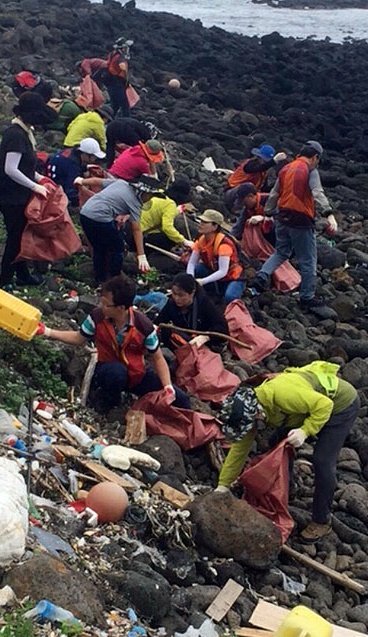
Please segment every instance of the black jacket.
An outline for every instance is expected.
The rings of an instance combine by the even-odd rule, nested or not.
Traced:
[[[215,331],[228,334],[228,326],[226,320],[221,312],[208,297],[203,290],[198,289],[194,297],[192,306],[184,313],[176,305],[172,299],[170,298],[158,317],[158,323],[172,323],[180,327],[203,331]],[[160,331],[161,340],[165,346],[174,349],[174,344],[172,340],[172,334],[175,333],[187,341],[196,336],[182,332],[175,332],[175,330],[165,328]],[[225,343],[225,339],[211,337],[209,344],[217,346]]]

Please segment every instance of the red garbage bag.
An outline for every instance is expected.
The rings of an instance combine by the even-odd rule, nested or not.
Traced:
[[[47,178],[43,178],[40,183],[48,189],[48,195],[46,199],[37,194],[33,194],[24,212],[28,222],[22,235],[20,251],[16,260],[56,261],[71,255],[81,249],[81,241],[75,229],[68,211],[68,199],[62,188]]]
[[[78,185],[78,193],[79,203],[80,209],[86,202],[86,201],[94,195],[102,190],[102,185],[88,186],[84,186]],[[109,176],[106,170],[104,170],[101,166],[92,164],[88,166],[88,177],[95,177],[103,179],[107,179]]]
[[[79,98],[82,98],[83,102],[79,101],[79,102],[84,108],[92,110],[101,107],[103,103],[104,105],[105,99],[102,92],[96,83],[91,77],[90,75],[86,75],[79,85],[80,93]]]
[[[220,355],[213,352],[208,348],[204,346],[199,348],[189,343],[177,349],[176,356],[178,362],[178,366],[176,370],[176,381],[178,385],[186,390],[190,393],[202,400],[214,401],[220,403],[240,385],[240,379],[236,375],[224,368]]]
[[[215,418],[209,415],[175,407],[167,404],[167,400],[163,399],[163,391],[147,393],[131,407],[135,410],[140,410],[145,412],[147,433],[150,435],[165,435],[171,438],[185,451],[201,446],[213,440],[223,439],[223,435]]]
[[[266,453],[253,459],[238,479],[244,490],[243,498],[253,507],[272,521],[281,533],[283,543],[285,543],[293,529],[294,523],[288,509],[289,487],[289,461],[293,458],[294,450],[286,441],[283,441],[273,449]]]
[[[261,261],[266,261],[275,251],[274,247],[266,240],[262,232],[261,224],[252,224],[246,223],[245,226],[242,239],[242,249],[247,256],[257,259]],[[302,278],[295,268],[291,265],[289,261],[286,261],[276,269],[272,276],[272,281],[275,288],[281,292],[289,292],[298,288]]]
[[[230,350],[240,359],[252,364],[258,363],[278,348],[283,342],[275,336],[268,330],[254,324],[252,317],[243,302],[239,300],[235,300],[228,304],[225,311],[225,317],[228,323],[229,330],[229,334],[233,337],[249,346],[250,349],[243,348],[230,341],[229,344]]]

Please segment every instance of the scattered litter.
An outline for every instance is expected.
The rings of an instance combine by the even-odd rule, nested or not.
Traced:
[[[35,526],[33,526],[30,532],[50,554],[56,557],[60,557],[59,552],[64,553],[70,556],[75,556],[74,551],[68,543],[58,536],[42,528]]]

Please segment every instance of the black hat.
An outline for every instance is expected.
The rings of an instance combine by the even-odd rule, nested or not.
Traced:
[[[13,112],[28,124],[33,125],[47,125],[53,122],[57,117],[57,112],[53,109],[45,104],[44,100],[40,94],[35,92],[25,92],[20,95],[18,103],[13,108]]]
[[[108,105],[104,105],[100,107],[95,109],[101,116],[111,122],[114,118],[114,113],[113,109],[109,106]]]

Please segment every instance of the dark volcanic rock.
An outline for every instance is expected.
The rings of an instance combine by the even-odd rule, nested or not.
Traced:
[[[48,555],[36,556],[14,568],[6,575],[3,583],[11,586],[18,598],[21,599],[28,596],[37,602],[41,599],[47,599],[60,606],[72,612],[76,617],[92,625],[103,623],[103,601],[97,588],[83,575],[79,572],[72,570],[61,561]]]
[[[230,494],[211,493],[197,498],[190,506],[191,518],[195,526],[195,535],[197,543],[203,544],[215,554],[222,557],[232,557],[236,560],[248,566],[261,569],[269,567],[276,558],[281,547],[281,538],[279,532],[270,520],[259,513],[243,500],[236,499]]]

